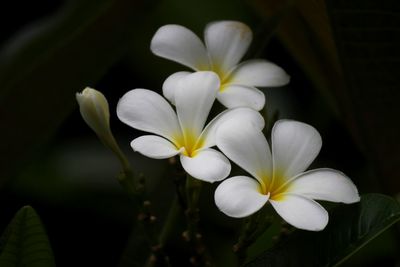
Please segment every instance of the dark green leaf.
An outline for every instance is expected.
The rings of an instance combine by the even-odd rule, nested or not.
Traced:
[[[335,208],[330,214],[330,220],[328,225],[324,231],[318,232],[310,232],[297,230],[287,238],[279,242],[273,247],[263,253],[255,259],[250,262],[245,266],[336,266],[343,262],[373,239],[395,223],[400,220],[400,204],[391,198],[383,195],[375,194],[367,194],[362,197],[360,203],[349,205],[341,205]]]
[[[53,255],[48,239],[40,219],[39,217],[33,208],[29,206],[25,206],[19,210],[7,228],[0,240],[0,266],[7,267],[42,267],[55,266]]]

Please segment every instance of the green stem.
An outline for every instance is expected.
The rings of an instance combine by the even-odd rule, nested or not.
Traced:
[[[265,215],[265,210],[260,210],[260,211],[247,218],[245,221],[238,239],[238,242],[234,245],[233,249],[237,256],[238,260],[239,266],[242,266],[245,262],[247,254],[247,250],[249,246],[253,244],[256,240],[267,228],[271,226],[272,222],[271,218]]]
[[[178,218],[181,211],[177,199],[175,198],[171,206],[165,222],[160,233],[159,240],[159,245],[163,247],[166,243],[166,241],[173,229],[175,227],[177,223],[176,222]]]
[[[106,138],[99,136],[99,138],[103,143],[107,147],[111,150],[118,159],[121,165],[122,171],[117,177],[119,182],[124,189],[131,195],[136,195],[138,190],[141,190],[140,184],[136,181],[135,176],[130,163],[126,156],[122,151],[112,133],[110,132]]]
[[[188,236],[187,236],[189,240],[194,240],[198,231],[199,211],[199,201],[201,189],[202,184],[201,181],[192,177],[188,173],[186,181],[186,192],[187,208],[186,212],[188,232],[187,231]]]
[[[191,264],[195,266],[211,266],[211,258],[203,241],[203,238],[199,230],[199,226],[198,226],[200,218],[199,213],[199,202],[202,184],[200,180],[194,178],[189,175],[187,175],[185,188],[186,192],[186,196],[187,208],[185,213],[187,221],[187,230],[183,234],[184,239],[189,243],[192,249],[192,255],[190,259]]]

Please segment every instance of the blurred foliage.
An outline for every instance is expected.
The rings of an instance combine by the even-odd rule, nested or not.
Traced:
[[[110,101],[111,111],[124,92],[137,86],[160,91],[162,83],[168,75],[185,67],[150,54],[149,46],[152,35],[162,25],[170,23],[183,24],[201,37],[205,26],[209,21],[229,19],[244,21],[253,29],[255,40],[248,55],[270,59],[288,71],[293,80],[286,88],[265,89],[269,116],[278,110],[281,117],[301,119],[317,127],[323,135],[324,145],[317,165],[341,169],[354,179],[361,192],[371,191],[394,194],[400,192],[399,149],[400,126],[396,123],[399,114],[399,56],[400,2],[396,0],[325,0],[248,1],[178,0],[151,1],[111,0],[89,1],[66,0],[50,15],[29,22],[0,47],[0,114],[2,126],[0,149],[1,161],[0,187],[5,191],[1,194],[2,227],[8,223],[9,218],[21,205],[35,204],[48,231],[59,266],[76,266],[77,262],[84,266],[114,266],[119,262],[121,266],[141,265],[148,259],[148,251],[142,229],[136,222],[136,210],[114,179],[120,166],[101,145],[76,111],[75,93],[88,85],[102,90]],[[249,259],[257,259],[249,265],[261,261],[271,262],[270,253],[275,250],[280,256],[275,260],[291,260],[281,246],[282,242],[288,242],[290,252],[299,249],[307,255],[321,251],[321,262],[338,261],[352,249],[361,247],[377,233],[398,219],[398,205],[379,195],[366,195],[360,205],[340,206],[333,211],[327,231],[316,233],[297,231],[276,245],[273,238],[280,232],[281,223],[277,221],[249,250]],[[134,167],[145,174],[148,194],[158,219],[156,224],[160,229],[173,200],[175,174],[168,171],[167,161],[150,160],[130,152],[129,141],[139,133],[116,121],[112,111],[112,127],[129,154]],[[212,201],[215,185],[206,185],[202,193],[201,212],[201,228],[215,265],[236,265],[235,256],[231,249],[236,240],[241,221],[228,218],[219,212]],[[399,236],[398,227],[356,254],[362,267],[370,261],[384,264],[384,256],[398,262]],[[181,222],[177,222],[168,239],[167,249],[174,265],[187,265],[187,249],[180,236],[184,228]],[[345,223],[353,223],[352,234],[337,247],[335,232],[344,230]],[[390,221],[383,222],[379,216],[392,216]],[[376,209],[374,218],[372,208],[364,213],[367,204]],[[299,263],[310,258],[295,257]],[[364,229],[354,226],[359,219]],[[32,14],[41,9],[39,2]],[[381,244],[386,250],[373,249]],[[325,254],[328,248],[337,254]],[[370,224],[365,224],[364,219],[371,219]],[[361,232],[367,235],[360,239]]]
[[[78,1],[70,1],[59,12],[21,33],[4,45],[0,55],[0,119],[5,126],[2,131],[2,140],[8,140],[0,143],[0,155],[7,155],[7,161],[1,161],[0,166],[2,170],[1,183],[12,176],[25,160],[52,134],[76,105],[74,94],[89,84],[96,82],[105,72],[112,65],[123,55],[133,37],[134,27],[129,25],[137,24],[142,7],[135,1],[122,0]]]
[[[40,219],[39,217],[33,208],[29,206],[25,206],[19,210],[5,231],[0,240],[0,265],[6,267],[51,267],[55,266],[53,255],[48,239]]]

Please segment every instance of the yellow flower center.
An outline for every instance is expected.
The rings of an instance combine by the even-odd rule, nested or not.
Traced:
[[[228,73],[221,68],[221,65],[217,64],[214,64],[212,67],[212,71],[216,73],[219,76],[221,85],[220,86],[220,92],[224,91],[226,87],[226,85],[228,85],[230,81],[230,77],[229,73]]]
[[[261,184],[260,182],[259,192],[265,195],[270,194],[270,199],[275,200],[282,200],[284,196],[284,195],[289,189],[290,184],[286,182],[288,179],[282,175],[280,171],[275,171],[273,175],[272,179],[261,172],[259,176],[257,177],[261,177],[263,182]]]
[[[201,148],[204,142],[205,141],[201,138],[200,138],[195,134],[191,131],[187,129],[183,131],[183,134],[177,134],[174,139],[174,143],[178,149],[184,148],[182,154],[189,157],[193,157],[197,154],[197,150]]]
[[[225,90],[226,86],[227,85],[228,85],[231,79],[231,75],[222,69],[221,65],[219,64],[213,63],[215,64],[212,64],[211,68],[203,66],[198,66],[198,70],[205,71],[212,71],[218,75],[221,83],[219,90],[221,92]]]

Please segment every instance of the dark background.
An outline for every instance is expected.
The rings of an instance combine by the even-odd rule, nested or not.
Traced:
[[[285,69],[292,79],[287,87],[263,89],[267,98],[266,114],[270,119],[279,109],[279,118],[292,118],[309,123],[320,131],[324,144],[320,155],[312,167],[327,166],[344,171],[357,185],[361,193],[376,192],[398,197],[400,189],[399,65],[400,61],[400,6],[396,0],[368,1],[270,1],[253,0],[245,1],[185,1],[181,0],[157,1],[103,0],[97,1],[5,1],[0,6],[0,89],[0,168],[0,230],[4,229],[17,210],[24,205],[32,205],[41,217],[50,239],[58,266],[116,266],[128,241],[136,216],[131,202],[114,179],[119,170],[118,162],[101,144],[80,117],[74,95],[88,85],[104,93],[109,101],[113,131],[135,168],[144,172],[148,180],[148,192],[161,219],[174,191],[172,179],[161,175],[167,167],[166,161],[149,160],[130,151],[129,142],[140,133],[120,123],[115,115],[115,104],[123,94],[132,88],[147,88],[160,92],[162,81],[172,73],[186,68],[177,64],[152,55],[149,49],[151,37],[160,26],[171,23],[184,25],[201,36],[205,25],[210,21],[228,19],[243,21],[253,29],[254,40],[247,57],[267,58]],[[348,266],[393,266],[398,263],[399,239],[398,228],[393,228],[353,257]],[[210,229],[229,241],[238,222],[227,218],[216,211],[210,195],[215,185],[206,187],[202,203],[211,211],[204,220]]]

